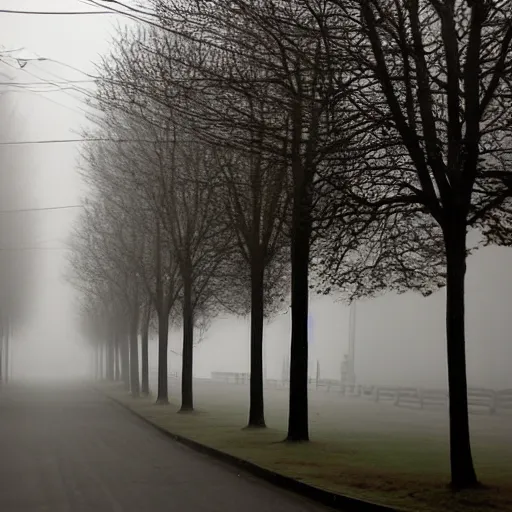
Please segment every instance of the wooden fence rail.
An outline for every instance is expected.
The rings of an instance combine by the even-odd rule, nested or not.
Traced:
[[[430,406],[447,407],[449,403],[449,398],[447,390],[433,389],[400,387],[384,386],[374,387],[373,396],[374,402],[392,401],[395,406],[399,406],[423,408]],[[482,388],[468,388],[468,405],[472,413],[485,412],[490,415],[496,414],[497,412],[512,409],[512,389],[502,390],[498,391]]]
[[[241,384],[245,384],[249,382],[250,378],[250,374],[246,373],[236,372],[211,372],[211,379],[215,381],[219,381],[227,383]]]
[[[501,390],[496,393],[496,411],[503,410],[512,410],[512,389],[504,389],[506,390]]]
[[[410,407],[422,409],[428,407],[438,407],[447,408],[449,404],[448,390],[413,387],[381,386],[355,384],[347,385],[336,379],[318,379],[310,378],[307,383],[313,388],[327,392],[335,391],[343,395],[349,395],[359,397],[369,397],[376,402],[390,402],[395,406]],[[481,388],[468,388],[468,404],[472,413],[484,412],[491,415],[512,409],[512,389],[496,390]],[[233,384],[248,384],[250,380],[250,374],[237,372],[211,372],[211,380]],[[277,379],[265,379],[265,386],[271,388],[287,387],[289,382]]]

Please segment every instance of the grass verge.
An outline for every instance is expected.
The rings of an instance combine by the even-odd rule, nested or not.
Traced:
[[[280,423],[277,428],[243,430],[247,415],[238,407],[209,401],[192,414],[176,414],[179,408],[174,402],[169,407],[155,406],[153,397],[133,399],[118,385],[104,385],[103,391],[158,426],[170,432],[245,460],[262,467],[328,491],[409,511],[431,512],[443,510],[457,512],[512,511],[512,461],[510,449],[504,450],[497,444],[480,442],[473,445],[477,471],[485,486],[481,489],[454,493],[446,486],[449,476],[446,460],[448,447],[446,439],[439,435],[405,429],[401,431],[380,430],[377,421],[372,428],[346,430],[341,434],[328,428],[318,428],[312,442],[295,445],[284,443],[285,431]]]

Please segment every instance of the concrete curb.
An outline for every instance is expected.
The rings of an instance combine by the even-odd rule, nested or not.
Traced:
[[[158,425],[131,408],[120,400],[111,396],[101,389],[96,389],[111,400],[138,418],[159,431],[167,437],[184,445],[198,452],[203,453],[243,470],[276,486],[295,493],[316,502],[343,512],[399,512],[398,510],[385,506],[330,492],[294,479],[264,468],[253,463],[202,444],[177,434],[172,433]]]

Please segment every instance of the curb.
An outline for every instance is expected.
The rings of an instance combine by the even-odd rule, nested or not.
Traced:
[[[202,444],[177,434],[172,433],[156,424],[131,408],[120,400],[109,395],[102,390],[98,390],[112,401],[157,430],[167,437],[184,445],[198,452],[205,454],[243,470],[269,483],[302,496],[316,502],[343,512],[400,512],[396,509],[331,492],[313,486],[264,468],[248,461]]]

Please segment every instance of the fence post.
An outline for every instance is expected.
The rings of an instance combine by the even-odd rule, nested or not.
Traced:
[[[497,395],[496,391],[492,390],[491,391],[491,400],[490,409],[489,411],[490,415],[494,415],[496,414],[497,406]]]

